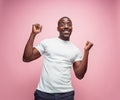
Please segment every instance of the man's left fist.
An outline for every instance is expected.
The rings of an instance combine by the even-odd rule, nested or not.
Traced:
[[[89,41],[87,41],[87,42],[84,49],[88,51],[90,50],[93,45],[94,44]]]

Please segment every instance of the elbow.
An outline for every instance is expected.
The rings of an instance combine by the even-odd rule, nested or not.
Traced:
[[[80,80],[82,80],[84,77],[84,75],[76,75],[76,78]]]
[[[22,61],[25,62],[30,62],[31,60],[31,59],[23,56]]]
[[[30,62],[30,60],[24,59],[23,58],[23,62]]]

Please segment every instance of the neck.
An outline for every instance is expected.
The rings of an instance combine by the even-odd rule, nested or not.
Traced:
[[[59,38],[65,41],[69,41],[70,40],[69,37],[60,37],[59,35]]]

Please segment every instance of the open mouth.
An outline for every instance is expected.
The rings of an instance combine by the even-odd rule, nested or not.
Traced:
[[[63,30],[63,34],[65,37],[69,37],[71,32],[68,30]]]
[[[67,30],[66,30],[64,31],[63,32],[63,33],[68,34],[71,32]]]
[[[63,33],[66,34],[70,34],[70,30],[63,30]]]

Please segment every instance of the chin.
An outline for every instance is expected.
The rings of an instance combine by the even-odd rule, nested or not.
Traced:
[[[63,36],[66,37],[70,37],[70,33],[63,33]]]
[[[68,35],[64,35],[64,38],[68,38],[67,39],[71,37]]]
[[[71,36],[69,35],[64,35],[64,37],[69,38]]]
[[[69,40],[70,36],[64,36],[65,41],[66,40]]]

